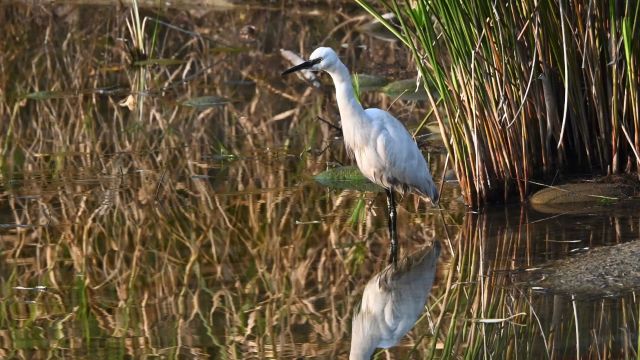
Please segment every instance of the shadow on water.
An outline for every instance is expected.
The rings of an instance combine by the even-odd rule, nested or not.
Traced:
[[[142,15],[153,15],[170,26],[146,24],[146,43],[157,59],[179,59],[133,66],[127,49],[129,9],[120,6],[28,5],[17,3],[1,4],[0,123],[0,338],[0,358],[98,357],[221,358],[347,358],[350,347],[352,317],[369,279],[384,269],[388,243],[384,199],[376,194],[322,187],[312,176],[341,165],[351,165],[337,131],[319,119],[339,124],[331,87],[323,76],[319,90],[298,79],[281,80],[279,73],[290,65],[279,53],[280,47],[306,54],[318,44],[333,46],[355,72],[374,74],[393,82],[414,76],[408,55],[399,45],[357,32],[369,19],[354,4],[330,2],[319,7],[286,6],[210,11],[206,9],[141,9]],[[488,209],[479,214],[465,210],[455,185],[446,185],[441,204],[445,210],[437,211],[410,195],[400,199],[398,229],[402,254],[410,254],[437,239],[443,244],[435,281],[424,312],[412,330],[387,352],[391,358],[462,357],[633,357],[637,355],[639,307],[632,284],[590,299],[540,291],[523,274],[541,274],[535,268],[554,269],[549,262],[579,259],[591,249],[638,240],[640,221],[636,207],[609,206],[612,210],[549,215],[518,207]],[[414,130],[428,111],[423,102],[405,101],[374,91],[362,95],[362,101],[391,111]],[[439,142],[429,135],[423,147],[438,180],[445,162]]]

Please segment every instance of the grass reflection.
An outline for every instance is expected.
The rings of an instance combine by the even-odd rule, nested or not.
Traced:
[[[303,51],[335,29],[329,42],[363,44],[342,50],[345,61],[390,79],[407,79],[405,67],[390,66],[395,63],[410,64],[406,54],[394,44],[374,40],[353,30],[366,19],[353,7],[330,4],[317,11],[295,7],[286,12],[255,9],[199,14],[182,10],[160,14],[191,33],[161,29],[153,52],[163,59],[172,56],[185,62],[146,65],[142,90],[139,69],[131,68],[116,42],[129,36],[126,25],[128,10],[117,7],[34,7],[14,3],[0,7],[3,31],[0,79],[0,151],[0,358],[96,357],[225,358],[342,358],[348,354],[351,318],[368,279],[384,267],[388,243],[383,198],[370,193],[322,188],[311,177],[335,165],[350,164],[335,130],[316,118],[338,124],[330,87],[313,90],[298,82],[283,83],[279,48],[304,42]],[[400,201],[398,230],[403,254],[407,254],[436,238],[443,240],[443,254],[428,311],[400,346],[389,351],[392,357],[509,357],[513,354],[570,357],[576,353],[572,302],[512,286],[510,271],[534,266],[548,259],[569,256],[574,246],[596,246],[639,237],[635,212],[593,216],[574,214],[537,222],[531,211],[510,208],[478,215],[466,213],[457,188],[447,187],[441,216],[409,195]],[[576,304],[581,355],[636,356],[639,308],[633,294]],[[365,92],[361,100],[391,110],[414,129],[426,112],[419,103],[396,101],[379,93]],[[179,102],[204,96],[229,99],[229,103],[200,109],[178,106]],[[24,94],[118,88],[118,92],[74,92],[75,97],[59,96],[24,99]],[[440,173],[444,163],[436,140],[425,143],[431,165]],[[118,104],[132,92],[145,98],[133,111]],[[248,23],[259,30],[251,39],[239,41],[235,34]],[[251,49],[246,51],[220,51],[223,45]],[[545,240],[583,240],[581,245]]]

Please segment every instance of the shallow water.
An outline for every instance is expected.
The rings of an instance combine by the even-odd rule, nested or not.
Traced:
[[[335,47],[352,70],[399,80],[415,76],[407,52],[397,45],[357,31],[368,19],[356,5],[335,3],[319,6],[244,6],[233,9],[142,9],[142,16],[155,14],[172,28],[159,24],[153,54],[182,61],[134,68],[122,40],[131,38],[125,23],[130,11],[123,7],[72,5],[26,5],[15,3],[0,5],[4,36],[1,40],[0,150],[0,358],[344,358],[348,357],[352,317],[368,280],[385,266],[388,242],[383,195],[329,189],[315,182],[312,176],[330,167],[353,162],[346,156],[339,132],[316,118],[340,123],[328,78],[322,75],[323,88],[313,89],[297,77],[282,79],[279,73],[290,65],[277,52],[283,48],[307,54],[319,43]],[[440,210],[406,195],[400,200],[398,229],[403,256],[436,239],[442,242],[442,252],[426,312],[399,345],[387,351],[391,358],[463,357],[514,358],[637,357],[639,334],[638,305],[633,288],[604,295],[573,297],[522,280],[528,270],[599,247],[638,240],[640,227],[637,205],[586,208],[579,213],[545,214],[514,205],[485,209],[478,213],[464,207],[455,183],[445,184]],[[361,96],[366,105],[388,108],[413,130],[428,111],[425,103],[397,100],[374,90]],[[439,183],[445,162],[443,149],[434,135],[421,144]],[[214,95],[230,102],[198,108],[181,105],[190,99]],[[130,110],[118,104],[131,92],[138,104]],[[151,46],[156,23],[147,22],[147,48]],[[125,92],[109,93],[98,90],[117,86]]]

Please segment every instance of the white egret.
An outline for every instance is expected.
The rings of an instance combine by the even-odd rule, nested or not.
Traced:
[[[333,78],[341,120],[345,144],[348,151],[354,155],[360,171],[370,180],[386,189],[388,208],[388,224],[391,241],[389,262],[395,264],[397,259],[396,215],[394,191],[404,192],[411,191],[430,198],[434,205],[438,200],[438,192],[431,175],[426,161],[414,140],[403,125],[394,117],[386,111],[375,108],[364,109],[355,97],[354,89],[349,71],[331,48],[321,47],[312,52],[310,59],[283,72],[282,75],[302,70],[325,71]]]
[[[352,332],[350,356],[351,360],[370,359],[376,348],[388,348],[396,344],[414,325],[423,310],[435,277],[436,265],[440,252],[440,244],[435,240],[432,246],[428,246],[401,260],[397,267],[390,264],[368,282],[365,288],[359,310],[355,313],[352,323]]]

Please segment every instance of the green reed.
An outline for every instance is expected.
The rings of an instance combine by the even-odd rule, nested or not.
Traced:
[[[608,1],[564,1],[554,2],[533,0],[520,2],[412,1],[375,1],[357,0],[359,4],[389,28],[411,52],[428,94],[435,91],[442,99],[441,107],[431,95],[428,104],[433,108],[467,203],[474,205],[505,199],[515,191],[522,200],[529,194],[531,178],[553,178],[559,171],[584,170],[605,173],[638,172],[640,162],[640,118],[638,107],[637,69],[640,56],[639,2]],[[393,12],[397,17],[398,27],[381,17],[383,11]]]

